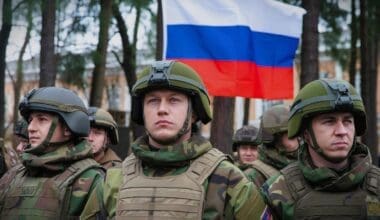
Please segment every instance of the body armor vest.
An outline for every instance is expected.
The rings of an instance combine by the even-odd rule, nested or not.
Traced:
[[[141,161],[132,154],[123,162],[123,173],[124,179],[119,191],[119,197],[117,201],[116,214],[116,219],[120,219],[128,217],[134,219],[149,219],[160,220],[183,219],[202,219],[204,204],[205,190],[203,185],[204,181],[208,178],[218,165],[222,161],[226,159],[226,155],[214,148],[193,161],[190,165],[186,172],[181,174],[172,176],[152,177],[145,176],[142,169]]]
[[[317,191],[312,188],[305,179],[297,163],[293,163],[282,170],[286,183],[295,202],[294,209],[294,219],[321,219],[325,220],[346,219],[350,219],[354,220],[361,219],[368,219],[375,216],[379,217],[380,215],[379,209],[380,209],[379,197],[380,183],[380,172],[379,168],[373,166],[367,174],[364,185],[350,191],[341,192],[329,191]],[[366,197],[370,193],[375,199],[372,201],[367,201]]]
[[[280,173],[280,171],[272,166],[263,162],[264,161],[258,160],[254,160],[252,164],[252,167],[259,171],[260,173],[264,175],[267,180],[269,178]]]
[[[0,219],[18,219],[23,217],[27,219],[66,219],[75,218],[75,216],[68,216],[69,203],[72,190],[72,183],[85,171],[91,168],[100,166],[92,159],[84,159],[76,162],[69,166],[64,172],[52,177],[31,177],[27,175],[25,166],[20,165],[11,171],[9,173],[6,180],[1,183],[0,186],[4,190],[0,196],[1,206],[1,210]]]

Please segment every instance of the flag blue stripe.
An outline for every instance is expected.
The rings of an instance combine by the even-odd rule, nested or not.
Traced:
[[[166,59],[207,59],[216,60],[253,62],[257,65],[279,67],[292,67],[296,49],[298,46],[298,39],[293,37],[252,31],[247,26],[214,26],[184,25],[167,25],[167,38]]]

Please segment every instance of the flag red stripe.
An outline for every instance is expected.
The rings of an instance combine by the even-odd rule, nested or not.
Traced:
[[[237,96],[256,98],[275,99],[286,99],[293,98],[293,71],[292,67],[269,67],[259,66],[251,62],[233,61],[198,60],[190,59],[176,59],[193,67],[201,76],[210,94],[216,96],[226,96],[230,97]]]

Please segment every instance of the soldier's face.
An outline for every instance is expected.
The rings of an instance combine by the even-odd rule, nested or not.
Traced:
[[[107,133],[105,129],[100,127],[91,127],[90,132],[87,138],[86,138],[89,143],[91,144],[92,148],[92,152],[95,154],[99,152],[104,150],[107,143]]]
[[[354,139],[355,131],[354,118],[351,113],[346,113],[337,112],[333,113],[327,113],[316,116],[312,119],[311,124],[316,140],[319,146],[322,150],[325,156],[331,159],[331,161],[342,161],[347,158],[348,154],[352,147]],[[305,137],[308,144],[312,144],[311,136],[307,131]]]
[[[46,138],[50,129],[53,119],[53,117],[58,117],[51,114],[45,112],[41,112],[35,111],[37,112],[32,112],[29,117],[28,124],[28,128],[29,142],[33,148],[41,144]],[[62,142],[68,140],[70,137],[70,133],[59,120],[56,127],[50,140],[51,143],[58,142]]]
[[[175,91],[162,89],[164,90],[156,90],[147,93],[144,98],[143,105],[145,128],[150,133],[149,141],[153,146],[158,147],[164,146],[165,144],[174,144],[189,139],[191,134],[190,131],[178,139],[177,140],[177,135],[181,128],[182,128],[187,117],[189,102],[189,98],[185,94]],[[190,129],[191,122],[188,125]]]
[[[249,145],[240,145],[237,150],[238,150],[238,154],[239,158],[242,163],[247,164],[251,163],[258,158],[258,151],[257,146]]]

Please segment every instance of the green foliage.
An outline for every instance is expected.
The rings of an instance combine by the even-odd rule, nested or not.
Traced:
[[[85,57],[82,55],[69,53],[66,55],[62,56],[58,65],[58,72],[60,76],[60,79],[65,83],[74,85],[83,90],[86,86],[86,81],[84,80],[85,66]]]

